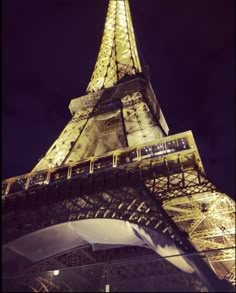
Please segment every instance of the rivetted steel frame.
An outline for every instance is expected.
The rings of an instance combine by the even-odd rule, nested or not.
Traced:
[[[182,231],[171,219],[163,207],[162,200],[172,196],[177,192],[183,195],[184,188],[180,187],[172,190],[168,180],[164,196],[155,196],[154,190],[149,188],[147,182],[151,179],[155,181],[160,174],[168,179],[173,173],[174,168],[170,171],[165,165],[161,167],[162,173],[159,166],[153,162],[148,167],[140,165],[140,168],[119,170],[114,168],[98,175],[90,174],[77,180],[68,180],[60,182],[56,185],[39,188],[37,191],[29,192],[25,191],[13,199],[6,201],[4,209],[3,225],[4,229],[3,238],[6,242],[40,229],[64,222],[92,218],[108,218],[126,220],[139,225],[147,227],[162,233],[168,237],[172,238],[183,251],[187,253],[194,253],[196,251],[192,244],[188,239],[188,235]],[[213,290],[217,291],[222,289],[221,282],[202,258],[196,256],[191,260],[206,283],[210,282],[209,287]],[[202,180],[203,177],[195,164],[186,168],[186,174],[190,169],[193,174],[196,174],[199,179],[197,186],[197,192],[210,191],[214,190],[214,186],[206,179]],[[175,173],[181,176],[182,186],[186,185],[184,166],[176,164]],[[188,189],[188,196],[192,196],[196,191],[196,186],[193,188]],[[174,196],[181,197],[178,194]]]

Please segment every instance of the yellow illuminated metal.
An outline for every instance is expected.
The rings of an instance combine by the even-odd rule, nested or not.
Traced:
[[[213,250],[213,252],[208,254],[207,260],[213,269],[220,278],[228,279],[231,283],[235,285],[235,202],[225,194],[220,192],[208,192],[202,193],[196,185],[195,190],[195,194],[190,197],[186,196],[165,201],[164,208],[178,226],[184,231],[188,233],[190,239],[198,251],[202,251]]]
[[[73,117],[52,146],[35,167],[31,173],[8,179],[2,182],[3,201],[14,196],[14,186],[20,181],[21,191],[30,190],[40,185],[45,185],[53,183],[52,174],[66,168],[65,179],[72,178],[72,168],[79,174],[84,172],[81,166],[85,166],[90,174],[96,173],[96,162],[105,157],[111,159],[110,164],[113,168],[135,169],[152,165],[159,166],[165,162],[167,167],[171,169],[167,164],[175,162],[187,165],[193,161],[196,169],[191,166],[180,172],[173,171],[169,177],[165,174],[160,174],[155,178],[148,179],[144,183],[162,203],[165,210],[180,229],[186,232],[198,252],[209,250],[220,250],[216,253],[208,254],[207,261],[220,278],[225,278],[235,285],[235,202],[225,194],[217,190],[215,186],[206,179],[204,169],[191,131],[161,138],[149,112],[149,108],[142,98],[141,91],[134,92],[122,98],[124,124],[128,143],[128,147],[124,146],[118,139],[121,129],[121,112],[117,110],[105,114],[101,113],[94,117],[89,117],[104,91],[98,92],[104,88],[108,88],[113,86],[126,75],[134,75],[141,72],[141,68],[137,51],[128,0],[110,0],[100,49],[94,71],[87,89],[88,95],[80,98],[75,101],[76,110]],[[99,151],[96,155],[95,136],[104,143],[108,144],[108,149]],[[124,164],[120,159],[123,155],[127,157],[133,151],[133,161]],[[108,124],[113,119],[119,122]],[[99,169],[107,168],[99,164]],[[185,176],[185,183],[181,181]],[[178,145],[182,144],[180,151]],[[41,174],[43,179],[38,179]],[[154,153],[153,147],[157,148]],[[209,187],[206,192],[205,186]],[[160,225],[159,221],[155,228]],[[89,148],[93,150],[88,153]],[[198,183],[200,178],[202,184]],[[133,219],[131,214],[129,220]]]
[[[126,75],[134,75],[138,72],[141,72],[141,68],[136,45],[128,0],[114,1],[116,0],[110,0],[103,34],[102,41],[100,49],[92,77],[87,89],[87,92],[95,92],[104,88],[112,87],[122,78]]]

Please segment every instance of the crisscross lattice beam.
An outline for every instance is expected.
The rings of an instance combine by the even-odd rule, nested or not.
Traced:
[[[114,85],[122,78],[126,75],[134,75],[138,72],[141,72],[141,68],[137,50],[133,28],[129,6],[128,0],[110,0],[103,34],[102,41],[97,60],[92,77],[87,89],[87,92],[94,92]]]

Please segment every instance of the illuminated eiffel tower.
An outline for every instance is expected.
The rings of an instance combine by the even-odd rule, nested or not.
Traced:
[[[12,277],[21,272],[39,274],[49,271],[63,272],[64,268],[79,269],[78,280],[83,288],[92,288],[91,283],[97,282],[99,288],[105,284],[107,291],[120,292],[127,290],[156,291],[212,291],[231,290],[235,284],[235,203],[231,198],[217,189],[207,178],[191,131],[168,136],[168,127],[151,85],[147,68],[141,66],[136,45],[128,0],[110,0],[100,49],[94,71],[88,86],[86,95],[72,100],[69,106],[72,117],[58,138],[30,173],[2,181],[3,227],[3,274]],[[94,267],[99,263],[102,269],[99,275]],[[38,285],[45,282],[38,278]],[[101,286],[99,279],[104,281]]]

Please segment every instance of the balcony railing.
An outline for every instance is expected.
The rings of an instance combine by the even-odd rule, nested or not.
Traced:
[[[100,156],[93,156],[83,160],[58,167],[32,173],[28,173],[20,176],[10,178],[2,181],[2,196],[5,197],[23,191],[40,187],[44,185],[53,184],[57,182],[74,178],[85,175],[91,174],[111,168],[120,168],[133,163],[138,163],[155,158],[161,158],[168,161],[174,154],[189,153],[189,152],[194,153],[196,162],[201,170],[204,171],[196,145],[191,131],[187,131],[179,134],[166,137],[150,142],[131,147],[115,150]]]

